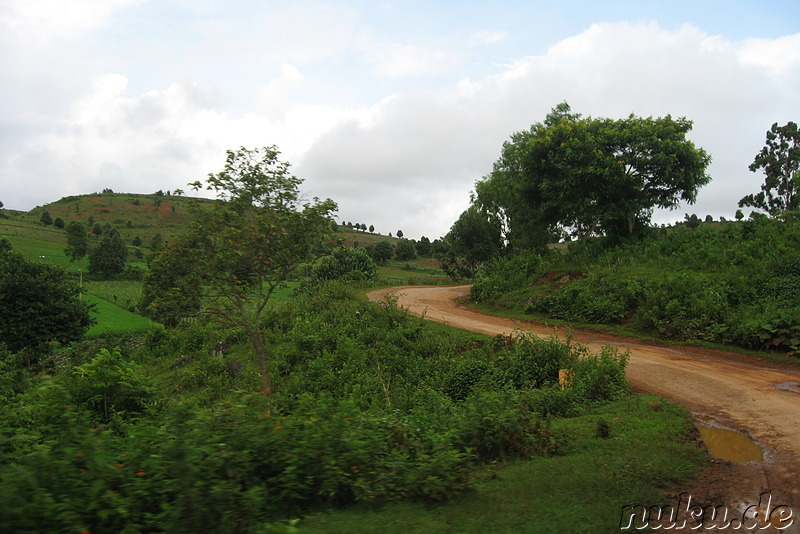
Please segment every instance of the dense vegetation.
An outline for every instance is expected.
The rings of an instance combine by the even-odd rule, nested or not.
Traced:
[[[246,532],[323,507],[407,499],[435,502],[450,499],[475,487],[476,467],[487,462],[567,453],[571,439],[567,431],[555,429],[554,420],[589,413],[595,406],[626,395],[625,356],[610,348],[595,356],[576,345],[530,337],[489,340],[428,324],[391,305],[378,306],[357,301],[346,286],[335,283],[271,309],[264,322],[274,374],[273,414],[266,414],[255,359],[241,342],[247,338],[242,330],[201,323],[179,330],[152,329],[144,335],[99,339],[57,349],[31,373],[5,356],[0,371],[0,396],[7,408],[0,419],[0,531],[179,532]],[[558,384],[559,369],[573,368],[571,386],[563,390]],[[225,359],[212,355],[220,340],[230,348]]]
[[[676,340],[699,340],[733,344],[753,349],[774,348],[796,351],[800,348],[800,219],[787,215],[779,220],[761,217],[739,222],[703,223],[694,230],[683,224],[675,228],[654,230],[652,236],[612,246],[605,238],[588,239],[571,245],[565,253],[553,252],[542,259],[523,255],[499,259],[485,266],[477,278],[473,293],[475,300],[507,306],[518,311],[574,322],[622,325],[641,333]]]

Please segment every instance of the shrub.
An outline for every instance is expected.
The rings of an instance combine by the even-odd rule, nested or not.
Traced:
[[[338,247],[332,251],[330,255],[323,257],[313,269],[312,277],[317,281],[326,280],[363,281],[374,279],[377,271],[377,266],[364,249]]]
[[[471,290],[471,299],[477,302],[491,302],[508,292],[521,287],[531,278],[539,274],[541,269],[542,263],[541,257],[531,251],[524,251],[512,257],[497,256],[479,266],[476,273],[475,281]]]
[[[605,274],[592,273],[587,278],[571,282],[553,294],[538,298],[529,307],[527,311],[545,313],[554,318],[572,321],[614,324],[623,322],[636,307],[644,296],[644,289],[639,281],[617,279]]]

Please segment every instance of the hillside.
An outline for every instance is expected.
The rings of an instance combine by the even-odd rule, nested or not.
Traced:
[[[38,257],[66,267],[69,263],[63,251],[66,245],[66,233],[52,225],[45,226],[40,221],[42,214],[47,211],[53,220],[60,218],[67,224],[75,220],[82,222],[90,229],[97,223],[102,227],[108,224],[114,226],[131,249],[130,262],[135,263],[142,259],[135,254],[138,247],[146,257],[156,235],[166,241],[180,232],[192,218],[192,209],[198,206],[210,205],[214,200],[183,195],[120,193],[105,192],[65,197],[26,212],[11,210],[0,211],[6,217],[0,217],[0,236],[7,236],[17,248],[31,257]],[[341,225],[338,235],[343,241],[343,245],[365,247],[383,240],[395,243],[399,239],[379,234],[349,230]],[[142,245],[134,245],[138,238]],[[86,267],[80,264],[75,267]]]

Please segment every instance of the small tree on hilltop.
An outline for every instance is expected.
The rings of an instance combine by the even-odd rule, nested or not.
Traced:
[[[397,237],[402,239],[404,234],[402,230],[398,230],[396,234]]]
[[[48,226],[54,223],[52,217],[49,212],[45,210],[41,215],[40,217],[40,221],[44,226]]]

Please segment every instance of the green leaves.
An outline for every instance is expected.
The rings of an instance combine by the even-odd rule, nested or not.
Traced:
[[[739,207],[750,206],[765,211],[773,217],[783,212],[793,211],[800,208],[800,161],[800,131],[797,124],[789,121],[784,127],[774,123],[766,135],[766,143],[749,167],[753,173],[760,169],[765,173],[765,179],[760,193],[743,197],[739,202]]]
[[[569,113],[569,106],[564,103],[551,112],[544,124],[534,124],[530,130],[512,134],[512,141],[504,144],[502,154],[491,174],[477,184],[474,203],[507,223],[505,237],[516,247],[544,246],[552,233],[565,229],[577,235],[603,234],[615,237],[630,237],[648,225],[653,207],[672,208],[680,202],[694,202],[698,189],[711,180],[704,172],[711,158],[685,138],[693,123],[685,119],[630,117],[618,120],[599,118],[581,119],[579,115]]]
[[[74,284],[64,281],[66,274],[62,269],[49,264],[29,262],[20,254],[11,250],[0,250],[0,342],[12,351],[32,350],[41,351],[47,343],[52,341],[67,342],[81,339],[94,321],[89,314],[90,307],[78,299],[79,290]]]

